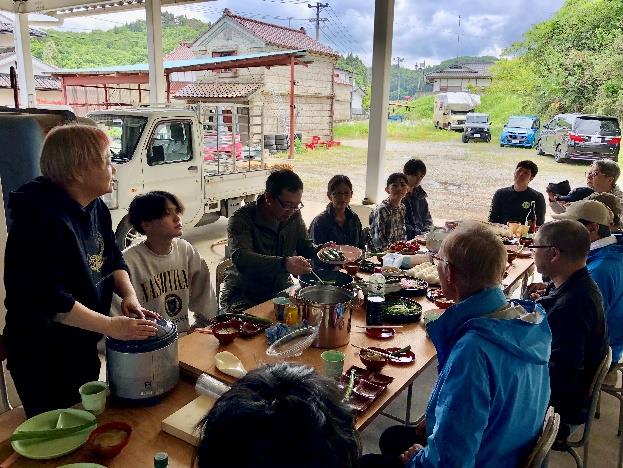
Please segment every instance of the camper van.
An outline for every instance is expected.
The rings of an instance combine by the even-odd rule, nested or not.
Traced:
[[[436,128],[446,129],[460,131],[464,130],[466,115],[474,110],[480,103],[480,96],[465,92],[446,92],[437,94],[435,97],[433,116],[433,123]]]

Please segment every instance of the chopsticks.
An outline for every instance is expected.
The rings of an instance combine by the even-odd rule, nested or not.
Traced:
[[[382,356],[386,358],[393,359],[397,358],[396,357],[396,356],[391,354],[382,352],[368,348],[359,346],[351,343],[351,346],[362,350],[366,350],[366,352],[368,352]]]
[[[390,329],[399,328],[404,328],[404,326],[402,325],[378,325],[368,326],[356,325],[357,328],[370,329],[383,329],[392,328]]]
[[[321,284],[326,284],[325,281],[324,281],[312,270],[311,272],[317,279],[320,283]]]

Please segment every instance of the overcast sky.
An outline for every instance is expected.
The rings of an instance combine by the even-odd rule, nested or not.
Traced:
[[[435,64],[458,55],[499,55],[502,50],[521,37],[532,25],[549,18],[560,8],[565,0],[396,0],[393,47],[392,57],[401,57],[405,59],[401,65],[411,68],[417,63]],[[342,53],[351,52],[360,56],[367,64],[371,64],[374,0],[325,0],[331,7],[322,10],[321,18],[327,19],[321,25],[321,41]],[[314,15],[315,9],[308,8],[308,2],[300,0],[218,0],[209,2],[165,8],[175,14],[181,14],[213,22],[220,17],[224,8],[229,8],[239,14],[298,28],[304,26],[310,35],[315,35],[314,24],[307,20]],[[84,31],[92,28],[106,29],[144,17],[144,10],[66,20],[63,30]]]

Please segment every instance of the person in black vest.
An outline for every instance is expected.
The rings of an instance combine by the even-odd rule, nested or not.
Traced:
[[[489,221],[495,223],[506,224],[509,222],[524,223],[530,211],[531,202],[535,202],[536,220],[538,227],[544,223],[545,215],[545,200],[543,195],[535,190],[529,187],[529,183],[534,179],[538,172],[538,167],[534,162],[527,160],[518,162],[514,174],[514,182],[512,186],[499,189],[494,194],[491,205],[489,217]]]
[[[7,315],[4,335],[8,356],[7,365],[28,418],[53,409],[70,407],[80,401],[79,388],[84,383],[99,379],[100,365],[97,344],[103,334],[122,340],[143,339],[156,334],[156,327],[145,316],[158,317],[141,307],[131,283],[121,254],[115,242],[109,210],[99,196],[112,192],[112,177],[115,171],[111,164],[108,136],[98,128],[84,125],[69,125],[51,129],[44,142],[40,162],[42,175],[9,195],[9,206],[13,221],[6,244],[5,277]],[[113,291],[121,297],[122,316],[109,317]]]

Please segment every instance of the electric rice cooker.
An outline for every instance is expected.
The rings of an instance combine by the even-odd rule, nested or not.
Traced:
[[[122,341],[110,337],[106,337],[107,378],[112,395],[125,400],[137,401],[149,403],[156,402],[179,382],[178,337],[176,325],[170,321],[159,319],[155,321],[157,334],[144,340]]]

